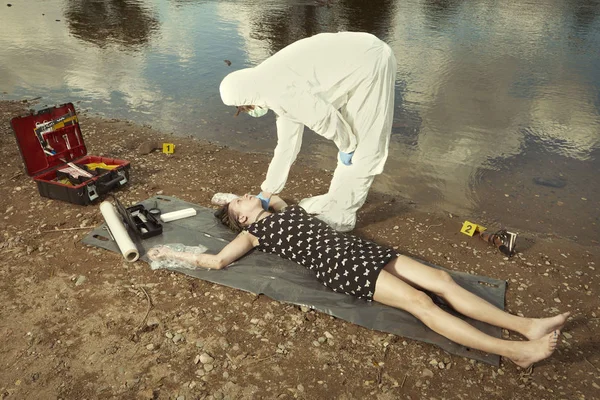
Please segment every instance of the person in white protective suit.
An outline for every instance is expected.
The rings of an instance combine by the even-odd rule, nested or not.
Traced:
[[[325,221],[336,230],[344,232],[352,230],[356,222],[356,213],[364,203],[375,176],[382,173],[388,154],[388,148],[393,120],[396,59],[390,47],[374,35],[354,32],[319,34],[294,42],[255,67],[235,71],[226,76],[220,84],[220,93],[224,104],[234,106],[252,116],[259,117],[272,110],[277,114],[277,144],[259,195],[266,209],[270,195],[280,193],[286,183],[290,169],[300,149],[305,126],[336,144],[339,151],[339,160],[327,194],[303,199],[299,204],[308,212]]]

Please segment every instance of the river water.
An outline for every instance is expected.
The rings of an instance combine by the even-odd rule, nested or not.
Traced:
[[[398,61],[394,126],[386,172],[376,180],[373,188],[410,199],[430,209],[443,210],[477,222],[478,217],[494,222],[491,230],[503,226],[513,230],[565,236],[586,244],[597,244],[600,239],[600,9],[599,0],[535,0],[515,2],[488,0],[369,0],[297,1],[135,0],[26,0],[0,5],[0,91],[2,100],[41,97],[39,107],[72,101],[78,108],[112,118],[124,118],[179,135],[193,135],[244,150],[271,152],[275,142],[274,116],[255,119],[244,116],[233,118],[234,110],[222,104],[218,92],[219,81],[232,70],[256,65],[290,43],[316,33],[349,30],[372,32],[391,46]],[[336,150],[332,144],[307,131],[301,155],[328,169],[334,167]]]

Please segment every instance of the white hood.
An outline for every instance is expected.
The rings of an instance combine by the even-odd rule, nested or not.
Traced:
[[[268,107],[264,98],[264,94],[261,94],[261,87],[264,91],[265,85],[261,80],[261,75],[257,73],[256,68],[248,68],[236,71],[227,75],[222,81],[220,85],[220,92],[221,98],[224,104],[230,106],[255,105],[257,106]]]

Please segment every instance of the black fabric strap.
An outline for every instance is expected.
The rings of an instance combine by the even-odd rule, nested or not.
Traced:
[[[262,210],[257,216],[255,219],[255,222],[257,222],[262,215],[266,212],[266,210]]]

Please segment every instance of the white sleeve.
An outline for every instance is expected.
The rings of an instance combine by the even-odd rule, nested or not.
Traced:
[[[278,117],[276,122],[278,141],[264,181],[261,186],[262,192],[280,193],[284,187],[288,177],[289,171],[301,148],[304,125],[290,120],[284,117]]]
[[[357,142],[355,134],[350,126],[339,111],[330,103],[304,89],[295,87],[288,87],[286,94],[281,97],[284,99],[285,104],[281,104],[290,117],[302,123],[318,134],[333,141],[337,146],[340,151],[348,153],[356,150]]]

